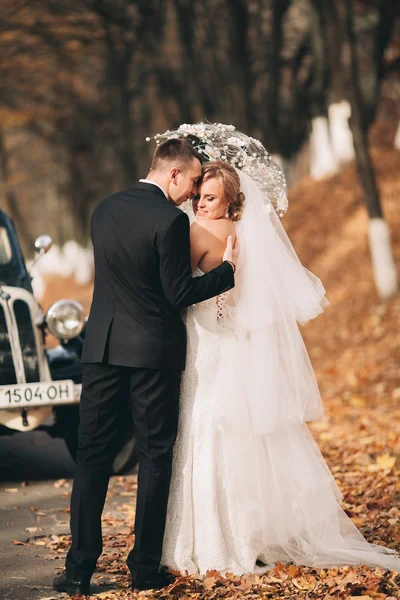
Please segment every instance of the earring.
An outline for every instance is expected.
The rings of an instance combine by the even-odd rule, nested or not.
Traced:
[[[225,218],[229,218],[229,215],[228,206],[227,206],[225,214]]]

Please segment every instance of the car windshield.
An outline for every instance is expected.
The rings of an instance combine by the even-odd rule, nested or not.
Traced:
[[[7,231],[4,227],[0,227],[0,265],[5,265],[11,262],[12,254],[11,247]]]

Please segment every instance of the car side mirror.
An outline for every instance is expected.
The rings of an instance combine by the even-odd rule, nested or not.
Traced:
[[[47,235],[40,235],[36,240],[34,244],[36,252],[38,252],[40,256],[41,255],[45,254],[49,251],[52,246],[53,242],[51,237]]]

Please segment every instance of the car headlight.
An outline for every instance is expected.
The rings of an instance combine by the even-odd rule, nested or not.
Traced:
[[[80,303],[72,300],[59,300],[50,306],[46,315],[46,320],[49,331],[55,336],[60,339],[71,339],[79,335],[84,325],[84,315],[83,308]]]

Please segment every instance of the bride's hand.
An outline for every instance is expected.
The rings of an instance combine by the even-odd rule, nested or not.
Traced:
[[[228,236],[227,240],[227,244],[223,257],[223,261],[227,261],[231,263],[233,266],[235,271],[236,268],[237,262],[239,256],[239,252],[238,243],[235,242],[235,247],[233,243],[233,238],[232,236]]]

